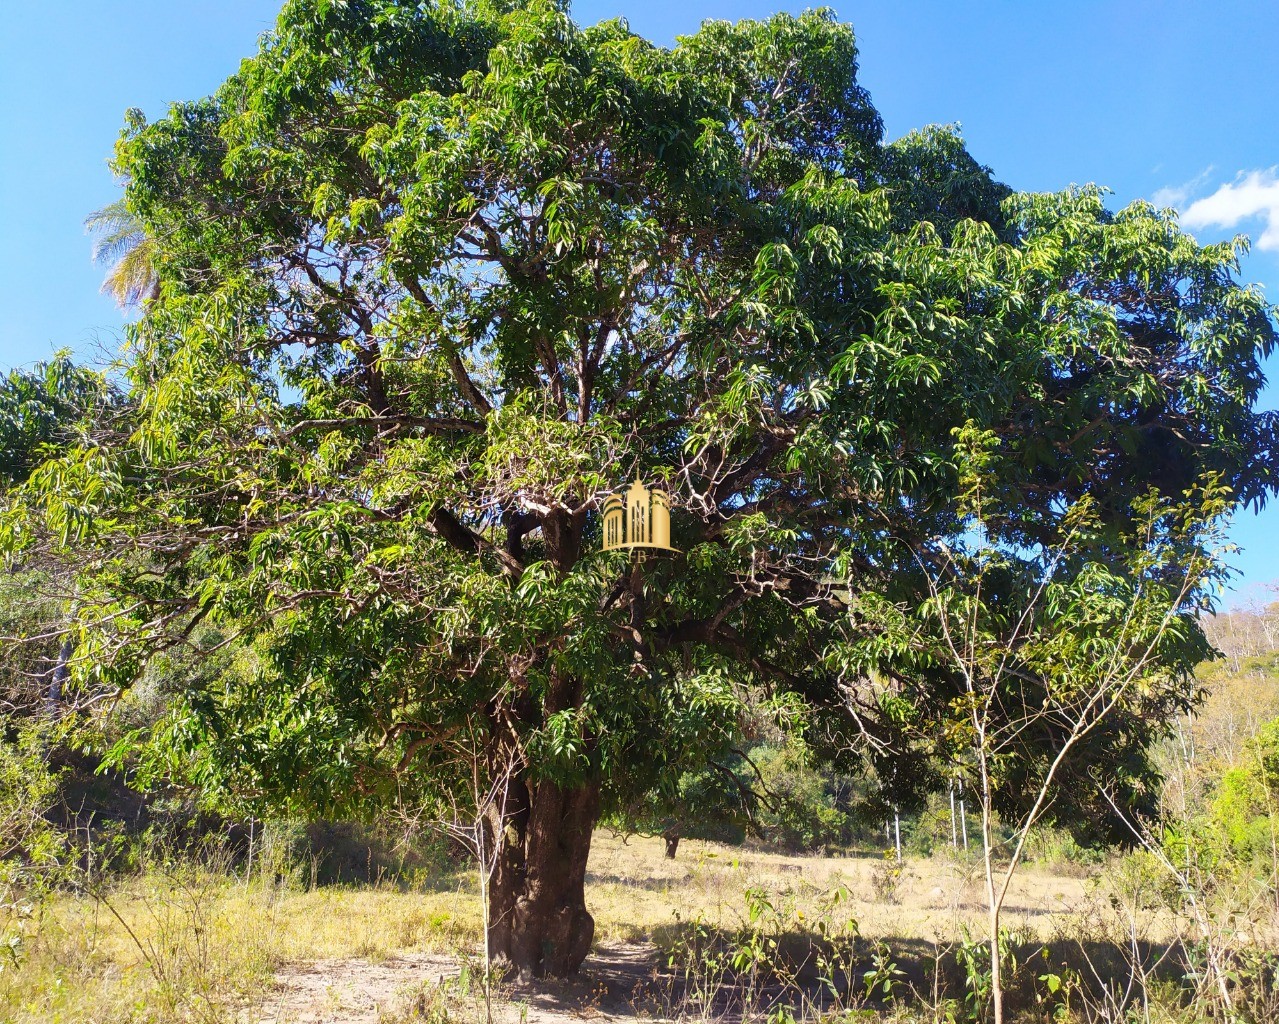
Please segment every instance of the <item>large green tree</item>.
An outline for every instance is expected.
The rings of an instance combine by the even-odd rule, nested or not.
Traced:
[[[551,0],[400,3],[389,0],[291,0],[257,52],[211,98],[177,105],[154,124],[132,115],[116,152],[128,208],[150,240],[160,290],[132,331],[125,361],[136,404],[133,419],[37,469],[0,522],[9,548],[45,537],[74,547],[83,565],[80,686],[126,688],[150,655],[215,623],[245,640],[236,671],[192,685],[145,748],[209,796],[328,810],[461,798],[480,771],[514,771],[507,802],[490,811],[501,848],[493,878],[491,948],[528,974],[574,972],[593,940],[583,887],[593,824],[678,768],[731,749],[746,689],[844,712],[863,737],[894,726],[883,697],[852,707],[831,629],[875,630],[875,619],[849,621],[848,595],[920,596],[924,580],[914,553],[965,527],[956,510],[952,428],[970,421],[998,439],[1002,542],[1026,549],[1053,535],[1067,505],[1087,493],[1098,513],[1097,550],[1149,485],[1174,495],[1207,472],[1219,472],[1241,500],[1261,500],[1274,483],[1273,423],[1251,409],[1275,332],[1265,304],[1237,283],[1237,246],[1200,246],[1149,204],[1109,213],[1098,189],[1018,195],[993,180],[950,129],[932,128],[885,145],[879,116],[858,81],[854,32],[827,12],[706,26],[664,50],[613,21],[582,30]],[[677,557],[598,553],[598,508],[607,492],[637,474],[670,486]],[[926,757],[878,774],[908,791],[928,785]],[[956,684],[943,674],[914,701],[946,707]]]

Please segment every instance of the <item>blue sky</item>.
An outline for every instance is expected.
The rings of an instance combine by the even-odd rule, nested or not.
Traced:
[[[1279,93],[1273,55],[1279,42],[1279,4],[1268,2],[1048,2],[865,0],[836,8],[858,31],[863,82],[870,90],[892,138],[922,124],[960,122],[973,154],[1013,188],[1041,190],[1092,181],[1113,189],[1115,206],[1143,196],[1177,206],[1202,242],[1246,232],[1255,240],[1243,274],[1279,302],[1279,136],[1274,129]],[[279,0],[65,0],[55,4],[10,4],[0,42],[0,368],[29,363],[67,345],[87,357],[118,344],[121,316],[98,290],[102,273],[91,264],[82,218],[119,195],[105,164],[127,107],[137,106],[154,118],[172,101],[205,95],[217,87],[274,21]],[[572,10],[581,24],[626,15],[635,30],[661,44],[695,29],[704,18],[757,17],[808,5],[749,0],[582,0]],[[1278,503],[1259,515],[1241,513],[1231,535],[1242,548],[1237,600],[1247,600],[1279,577]],[[1279,408],[1279,386],[1270,387],[1264,404]],[[1279,360],[1271,361],[1270,374],[1279,383]]]

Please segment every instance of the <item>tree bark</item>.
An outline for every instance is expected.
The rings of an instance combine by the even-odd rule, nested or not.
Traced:
[[[509,806],[501,850],[489,887],[490,912],[489,947],[493,959],[505,958],[522,978],[565,977],[575,974],[588,954],[594,937],[594,919],[585,906],[584,886],[593,830],[599,813],[599,792],[597,784],[568,789],[551,782],[518,781],[512,787],[519,791]]]
[[[51,716],[57,716],[63,697],[64,690],[69,677],[69,662],[74,649],[74,640],[68,635],[60,649],[58,659],[50,675],[50,681],[45,696],[45,704],[47,713]]]
[[[505,748],[506,763],[523,763],[523,769],[512,779],[505,806],[491,821],[498,857],[489,886],[489,953],[493,959],[507,959],[522,978],[567,977],[576,974],[591,949],[596,924],[585,903],[585,878],[593,832],[600,810],[600,783],[594,779],[572,786],[530,776],[519,741],[508,728],[500,745]],[[558,509],[540,518],[548,556],[560,572],[570,571],[580,554],[585,511],[573,515]],[[531,703],[526,685],[516,686],[526,704],[516,712],[520,720],[530,724],[583,703],[583,680],[552,669],[540,712]]]

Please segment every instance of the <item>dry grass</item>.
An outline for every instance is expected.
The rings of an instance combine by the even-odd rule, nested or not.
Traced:
[[[454,951],[477,941],[480,917],[473,895],[455,888],[423,893],[405,893],[391,886],[326,888],[306,891],[255,882],[247,885],[208,872],[184,871],[177,878],[156,873],[128,881],[97,898],[64,898],[48,909],[19,969],[0,974],[0,1019],[13,1022],[224,1021],[238,1010],[251,1010],[269,990],[276,971],[285,963],[330,958],[355,958],[375,962],[408,950]]]
[[[376,963],[407,954],[473,952],[479,939],[480,919],[473,877],[466,873],[434,878],[426,891],[404,891],[390,884],[310,889],[256,881],[246,884],[223,872],[189,868],[127,880],[99,898],[63,898],[49,908],[19,970],[0,972],[0,1019],[16,1022],[211,1021],[257,1019],[282,965],[354,960]],[[686,840],[676,861],[665,860],[661,840],[600,835],[595,839],[587,894],[601,944],[635,943],[669,934],[672,925],[695,918],[728,931],[743,923],[747,887],[764,890],[791,917],[818,913],[823,894],[841,885],[849,894],[836,913],[855,920],[862,936],[946,945],[958,940],[964,926],[975,927],[981,921],[982,889],[976,864],[942,858],[908,861],[899,879],[887,878],[883,863],[871,858],[788,857]],[[1089,897],[1090,883],[1031,868],[1024,871],[1010,901],[1007,922],[1035,941],[1048,941],[1082,928],[1097,929],[1096,908],[1104,902]]]
[[[654,930],[671,922],[676,914],[686,920],[698,916],[715,926],[730,927],[739,923],[744,910],[743,891],[751,886],[793,902],[796,909],[813,914],[822,895],[840,885],[852,896],[840,912],[856,921],[861,933],[869,938],[906,938],[947,943],[957,941],[965,924],[971,929],[984,921],[984,895],[978,862],[941,856],[906,861],[892,893],[881,879],[891,866],[873,857],[792,857],[691,841],[682,842],[677,861],[663,860],[661,840],[597,835],[592,854],[588,901],[597,921],[597,934],[601,941],[638,941],[652,937]],[[1006,910],[1006,926],[1046,940],[1056,933],[1063,919],[1087,902],[1087,881],[1028,866],[1018,874]]]

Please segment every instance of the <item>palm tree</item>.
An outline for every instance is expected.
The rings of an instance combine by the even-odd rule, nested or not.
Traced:
[[[122,309],[153,300],[159,295],[159,276],[155,266],[156,244],[154,238],[147,234],[138,218],[130,211],[123,198],[92,213],[85,221],[86,230],[95,235],[92,253],[93,262],[110,264],[101,289],[112,296]]]

